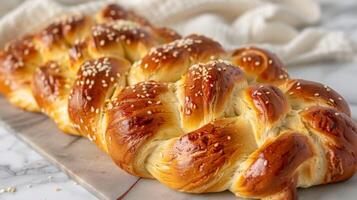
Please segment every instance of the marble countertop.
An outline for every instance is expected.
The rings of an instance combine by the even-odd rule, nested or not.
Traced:
[[[60,199],[85,199],[87,200],[96,199],[96,197],[71,180],[68,176],[37,153],[10,133],[8,133],[0,127],[0,199],[22,200],[25,199],[37,199],[42,200],[49,199],[53,200]],[[292,66],[289,70],[290,74],[294,77],[318,81],[331,86],[342,94],[349,102],[354,113],[354,119],[357,119],[357,91],[355,87],[357,86],[357,58],[355,61],[343,62],[331,62],[311,64],[302,66]],[[357,6],[357,2],[347,1],[339,1],[339,4],[334,6],[328,5],[332,1],[322,1],[322,5],[323,17],[320,25],[328,29],[344,30],[351,39],[357,42]]]
[[[46,160],[41,156],[13,135],[5,132],[0,129],[0,199],[22,200],[27,199],[51,200],[56,199],[80,199],[93,200],[97,198],[88,192],[76,183],[68,178],[68,176]]]

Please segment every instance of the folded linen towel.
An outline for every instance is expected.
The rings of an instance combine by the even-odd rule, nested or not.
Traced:
[[[320,20],[321,14],[319,3],[313,0],[194,0],[137,0],[125,1],[118,0],[109,2],[117,2],[124,6],[133,9],[156,24],[172,27],[184,35],[192,33],[201,33],[212,37],[220,42],[229,50],[247,44],[253,44],[270,49],[275,52],[289,65],[328,60],[349,59],[353,57],[353,48],[352,43],[341,31],[326,31],[312,26]],[[92,13],[101,7],[109,1],[100,1],[82,0],[74,2],[67,0],[28,0],[0,19],[0,46],[9,40],[39,28],[56,16],[66,11]],[[6,6],[13,8],[16,1],[10,0],[2,0],[3,11]]]

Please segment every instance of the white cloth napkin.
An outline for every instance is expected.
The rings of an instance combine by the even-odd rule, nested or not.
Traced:
[[[117,0],[112,2],[117,2],[126,7],[131,8],[149,19],[155,24],[172,27],[185,35],[192,33],[201,33],[212,37],[220,42],[228,49],[233,49],[245,44],[257,44],[276,52],[288,64],[298,64],[325,60],[346,59],[353,57],[353,48],[348,38],[341,32],[337,31],[331,32],[311,27],[319,21],[321,12],[318,2],[311,0],[194,0],[133,0],[129,1]],[[78,12],[93,13],[109,1],[98,1],[82,0],[78,1],[62,0],[28,0],[0,19],[0,46],[9,40],[42,27],[55,17],[65,12]],[[18,1],[8,0],[2,0],[3,11],[7,4],[12,8]]]

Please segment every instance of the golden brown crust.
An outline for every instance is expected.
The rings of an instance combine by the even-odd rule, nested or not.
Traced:
[[[9,93],[17,88],[21,88],[24,85],[29,85],[29,81],[27,79],[23,79],[21,78],[26,77],[26,70],[23,63],[20,59],[18,59],[11,54],[6,53],[2,53],[1,55],[0,53],[0,74],[1,72],[0,78],[1,82],[0,87],[0,92],[4,94],[5,96],[8,92]]]
[[[116,4],[110,4],[100,11],[97,15],[97,20],[101,23],[107,22],[111,22],[121,20],[131,21],[136,23],[145,28],[148,29],[153,32],[156,36],[159,43],[167,43],[181,38],[181,36],[175,31],[169,28],[165,27],[157,27],[153,26],[150,22],[141,16],[137,14],[130,10],[127,10],[120,6]]]
[[[87,34],[89,29],[92,25],[92,21],[90,17],[79,15],[74,15],[70,16],[66,16],[61,19],[59,19],[45,28],[45,29],[38,34],[37,37],[45,49],[50,49],[56,47],[60,48],[64,48],[74,43],[76,39],[84,39]]]
[[[161,27],[155,28],[157,27],[152,27],[153,31],[157,34],[158,38],[160,41],[160,43],[168,43],[173,41],[178,40],[182,38],[181,35],[172,29],[167,27]]]
[[[182,39],[176,40],[170,43],[159,46],[154,48],[131,69],[131,76],[132,84],[142,81],[149,80],[154,80],[160,82],[166,82],[177,81],[187,70],[190,66],[196,63],[209,61],[209,60],[223,56],[224,50],[220,44],[207,37],[199,35],[191,35]],[[170,76],[166,76],[163,74],[170,74]]]
[[[38,52],[32,40],[33,37],[30,35],[26,35],[28,36],[25,36],[21,39],[12,41],[6,44],[4,50],[6,53],[11,54],[16,58],[20,60],[22,60],[22,62],[27,62],[31,59],[38,54]]]
[[[102,24],[92,27],[92,34],[90,42],[90,47],[92,50],[92,52],[101,55],[105,55],[113,57],[125,57],[130,60],[134,61],[139,59],[153,46],[157,44],[155,41],[154,36],[150,31],[141,27],[137,24],[132,22],[126,21],[115,21],[110,23]]]
[[[238,85],[246,85],[246,80],[242,71],[230,64],[218,61],[213,61],[205,64],[198,64],[191,66],[185,75],[183,76],[182,81],[179,87],[182,87],[182,96],[180,96],[181,100],[181,112],[183,127],[188,130],[193,130],[219,117],[223,116],[228,101],[231,100],[231,96],[234,88]]]
[[[36,103],[31,93],[31,82],[32,74],[36,68],[43,61],[38,50],[33,41],[33,36],[25,36],[24,38],[12,41],[5,45],[5,49],[0,53],[0,93],[6,96],[9,101],[13,104],[23,109],[30,111],[39,111],[38,105]]]
[[[120,6],[116,4],[110,4],[103,8],[97,15],[97,20],[101,23],[105,22],[106,21],[125,20],[132,21],[144,26],[151,26],[150,22],[144,18],[138,15],[132,11],[131,10],[127,10]]]
[[[117,164],[126,171],[134,175],[149,177],[142,163],[136,163],[140,156],[140,153],[146,144],[151,142],[154,138],[158,139],[164,139],[165,137],[165,127],[172,129],[177,132],[172,134],[178,134],[181,132],[175,130],[175,126],[177,126],[177,118],[175,113],[170,106],[171,103],[168,98],[160,98],[160,96],[164,96],[170,91],[166,85],[154,82],[143,82],[131,87],[129,87],[122,91],[119,96],[115,97],[111,102],[112,107],[108,112],[108,124],[106,132],[108,142],[109,153]],[[164,132],[164,133],[160,134],[160,130]]]
[[[325,183],[336,182],[348,179],[356,172],[357,166],[357,125],[346,114],[331,108],[329,108],[316,106],[302,112],[301,113],[302,118],[307,127],[322,140],[326,153],[328,165],[328,172],[325,178]]]
[[[103,149],[106,150],[104,139],[97,133],[100,132],[100,124],[99,124],[104,107],[105,100],[109,99],[115,88],[125,87],[125,74],[131,65],[126,60],[114,58],[103,57],[98,59],[85,62],[78,71],[76,80],[73,85],[71,93],[68,102],[68,109],[70,118],[74,124],[75,127],[84,135],[94,142]]]
[[[239,193],[245,196],[263,197],[271,195],[291,187],[289,186],[295,182],[295,174],[299,166],[314,155],[309,139],[304,135],[297,133],[284,133],[278,137],[273,141],[269,141],[260,147],[257,151],[253,153],[249,159],[249,166],[242,175],[237,184]],[[295,188],[294,184],[291,188]]]
[[[46,114],[56,122],[60,130],[66,133],[69,133],[77,135],[78,133],[73,127],[68,115],[67,106],[68,95],[69,91],[72,86],[72,80],[68,77],[67,70],[57,62],[53,61],[49,61],[35,70],[33,75],[32,82],[32,93],[38,106],[40,107],[42,112]]]
[[[240,48],[228,54],[219,43],[202,35],[190,35],[183,38],[171,29],[152,25],[144,18],[117,5],[112,4],[99,11],[96,17],[73,15],[59,19],[38,33],[10,42],[0,54],[0,90],[11,103],[23,109],[34,111],[40,110],[54,120],[60,129],[68,133],[86,136],[104,151],[109,154],[118,166],[136,176],[154,178],[174,189],[192,193],[215,192],[229,190],[240,197],[259,198],[274,200],[297,200],[296,188],[341,181],[350,178],[357,171],[357,125],[351,118],[351,113],[346,101],[330,88],[314,82],[290,79],[281,61],[271,52],[254,47]]]
[[[46,109],[50,107],[57,98],[62,98],[66,83],[64,79],[60,74],[61,72],[61,68],[57,62],[50,61],[44,65],[38,68],[34,74],[32,85],[32,91],[37,103],[41,108]],[[66,87],[69,88],[69,85]]]
[[[32,36],[25,36],[24,38],[19,40],[15,40],[6,44],[4,51],[0,53],[0,92],[4,94],[8,93],[22,87],[30,85],[30,78],[29,74],[33,71],[37,64],[41,62],[41,60],[39,57],[39,53],[34,44],[32,40]]]
[[[0,52],[0,94],[5,95],[9,93],[10,93],[11,89],[10,84],[10,82],[6,76],[8,70],[12,68],[6,67],[7,64],[4,64],[8,61],[5,61],[7,56],[7,54],[3,52]]]
[[[250,78],[258,82],[277,83],[282,83],[289,78],[288,74],[285,69],[283,64],[278,57],[274,54],[266,50],[261,49],[256,47],[246,47],[235,50],[232,54],[232,61],[236,66],[241,68]]]
[[[259,119],[259,121],[263,122],[267,124],[272,124],[276,122],[285,117],[289,110],[289,106],[286,98],[283,92],[275,86],[266,84],[257,84],[249,87],[247,91],[249,99]]]
[[[314,104],[322,104],[333,107],[346,114],[351,117],[351,112],[349,107],[346,101],[335,91],[329,87],[320,83],[299,79],[295,80],[289,80],[287,83],[287,88],[288,88],[286,93],[291,100],[297,100],[296,106],[303,106],[310,105],[307,103]]]
[[[234,122],[226,123],[228,122],[216,122],[213,124],[208,124],[199,129],[180,137],[173,145],[172,150],[167,156],[171,163],[172,173],[176,175],[175,180],[170,180],[174,183],[170,184],[176,189],[184,191],[192,191],[196,188],[209,183],[212,180],[217,178],[216,174],[226,165],[229,163],[233,155],[240,146],[238,134],[233,126]]]
[[[69,66],[68,66],[73,72],[77,72],[81,64],[87,60],[92,58],[91,54],[90,56],[87,46],[88,48],[88,39],[86,40],[79,40],[75,41],[75,42],[69,50],[68,53],[69,63],[68,61]]]
[[[50,48],[55,45],[61,43],[65,43],[65,41],[63,41],[63,37],[62,26],[60,23],[54,23],[52,24],[51,24],[38,35],[39,39],[44,46],[46,48]]]
[[[220,191],[227,189],[231,178],[236,169],[234,163],[250,154],[257,147],[250,131],[249,124],[242,120],[232,118],[230,119],[222,119],[209,123],[198,129],[181,136],[164,142],[165,144],[156,149],[152,154],[148,162],[148,169],[153,176],[170,187],[178,190],[193,193]]]

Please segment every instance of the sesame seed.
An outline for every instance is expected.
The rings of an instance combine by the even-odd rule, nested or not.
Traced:
[[[115,10],[111,10],[110,13],[111,16],[115,16],[116,12]]]
[[[5,80],[5,85],[9,86],[10,85],[10,81],[9,80]]]
[[[153,112],[149,110],[148,112],[147,110],[147,114],[151,115],[152,113]]]
[[[6,189],[5,191],[9,193],[12,193],[16,192],[16,188],[12,186],[7,188]]]
[[[333,103],[334,103],[334,100],[331,98],[328,100]]]
[[[108,110],[114,109],[113,108],[114,106],[113,105],[110,101],[108,104]]]
[[[186,109],[185,114],[187,115],[189,115],[193,112],[189,109]]]
[[[59,29],[57,28],[53,29],[52,32],[53,34],[57,34],[59,31]]]
[[[314,96],[317,97],[321,95],[319,93],[315,93]]]

